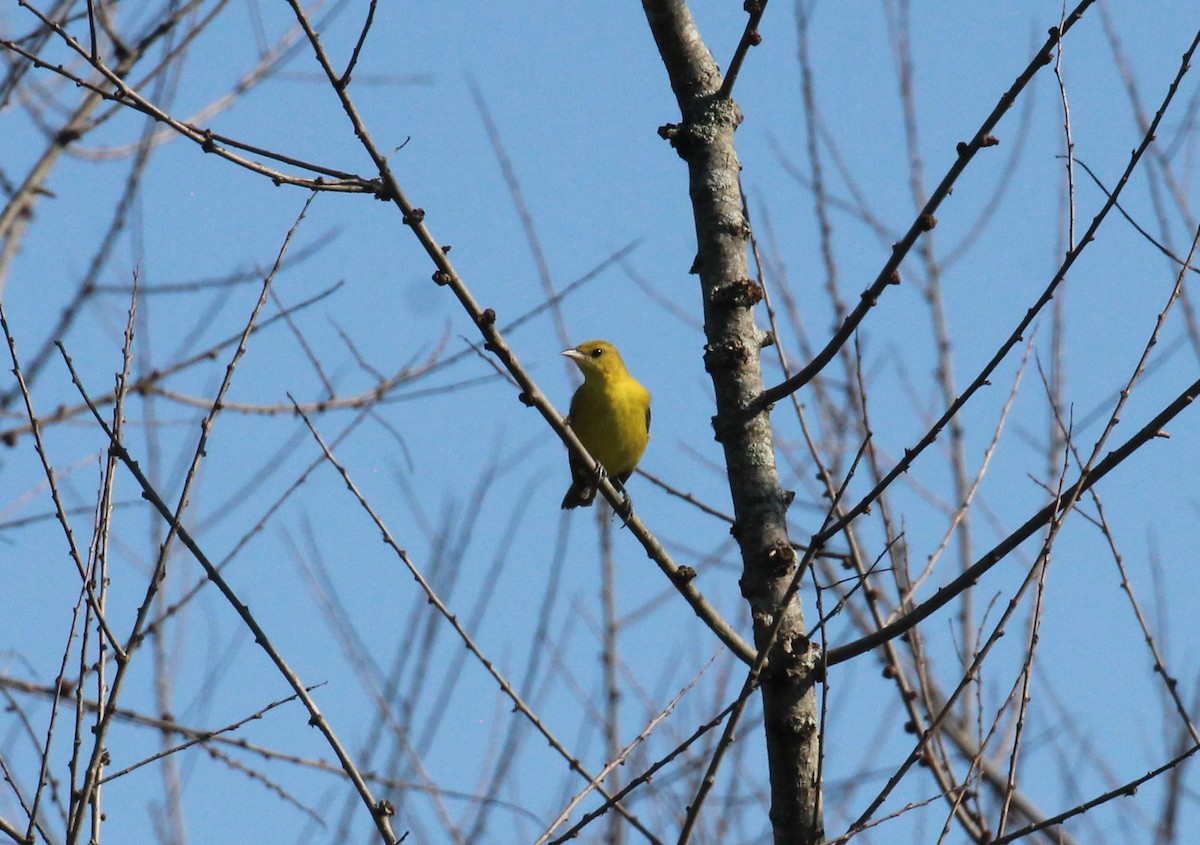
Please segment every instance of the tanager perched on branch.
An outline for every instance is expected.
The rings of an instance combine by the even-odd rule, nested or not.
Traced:
[[[651,394],[629,374],[617,349],[605,340],[591,340],[561,353],[574,361],[584,376],[584,382],[573,395],[567,422],[591,456],[599,462],[607,475],[622,484],[630,477],[643,454],[649,441]],[[596,494],[596,479],[592,467],[586,465],[571,452],[569,456],[572,484],[562,502],[562,509],[591,506]]]

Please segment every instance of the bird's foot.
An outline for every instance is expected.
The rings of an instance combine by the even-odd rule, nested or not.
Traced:
[[[621,482],[614,480],[613,484],[621,495],[621,500],[618,505],[614,508],[614,513],[622,518],[623,527],[628,527],[629,521],[633,514],[633,509],[632,500],[624,486]]]

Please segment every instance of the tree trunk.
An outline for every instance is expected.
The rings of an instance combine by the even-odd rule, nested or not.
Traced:
[[[704,306],[706,342],[704,360],[715,389],[717,413],[713,420],[716,438],[723,445],[735,516],[733,531],[743,559],[742,592],[751,608],[756,645],[762,650],[780,612],[784,616],[761,685],[771,788],[771,817],[776,845],[807,845],[824,840],[821,805],[819,730],[814,679],[815,652],[808,640],[798,593],[784,605],[785,594],[798,564],[787,535],[786,512],[791,497],[782,490],[776,468],[768,411],[746,413],[763,389],[760,352],[769,336],[755,325],[753,309],[763,294],[749,273],[747,252],[750,229],[743,211],[739,164],[733,137],[742,115],[733,99],[720,95],[723,78],[683,2],[644,0],[643,5],[681,110],[682,120],[658,130],[688,164],[690,193],[697,235],[697,253],[693,271],[699,275]]]

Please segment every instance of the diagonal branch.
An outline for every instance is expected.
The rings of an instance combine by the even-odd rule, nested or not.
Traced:
[[[68,356],[66,360],[74,383],[89,406],[96,421],[109,439],[111,449],[131,473],[142,490],[143,496],[169,525],[183,546],[187,548],[253,635],[255,643],[265,652],[282,676],[305,706],[310,715],[309,723],[321,732],[368,809],[386,845],[398,845],[404,837],[397,838],[391,823],[392,806],[385,800],[376,800],[362,774],[309,693],[308,688],[285,660],[250,610],[239,598],[187,529],[179,523],[176,516],[142,471],[138,463],[123,445],[114,439],[113,432],[89,398]],[[116,714],[111,703],[106,703],[105,713]]]
[[[337,84],[339,77],[316,32],[298,0],[288,0],[313,49],[318,62],[338,97],[355,134],[378,169],[382,186],[381,197],[392,201],[402,213],[402,222],[409,227],[437,269],[432,276],[434,283],[449,288],[482,336],[484,349],[494,355],[521,389],[517,399],[527,406],[536,408],[569,450],[592,468],[599,467],[521,363],[498,327],[496,310],[480,306],[449,258],[450,247],[439,244],[425,222],[425,211],[411,202],[393,174],[387,158],[375,143],[357,107],[345,89]],[[627,527],[696,613],[721,641],[744,661],[752,661],[755,651],[704,597],[693,583],[691,571],[678,566],[650,530],[633,512],[627,501],[607,478],[601,478],[598,490],[622,517]]]
[[[1093,242],[1101,225],[1116,204],[1118,198],[1145,154],[1154,142],[1158,128],[1191,65],[1192,57],[1200,46],[1199,30],[1183,56],[1179,67],[1149,128],[1133,151],[1122,175],[1080,240],[1068,253],[1052,279],[1012,332],[967,388],[955,400],[915,446],[905,450],[905,456],[859,503],[849,510],[838,522],[813,537],[812,544],[818,546],[832,537],[869,508],[876,498],[910,467],[917,457],[936,440],[939,434],[977,391],[990,383],[989,378],[1009,352],[1020,342],[1038,314],[1051,300],[1084,249]]]
[[[1062,26],[1051,28],[1048,38],[1023,71],[1004,94],[969,142],[960,142],[957,149],[958,156],[905,234],[893,247],[891,255],[872,284],[861,294],[859,303],[844,320],[826,345],[811,362],[785,381],[764,391],[756,403],[756,409],[766,407],[804,386],[816,376],[850,338],[887,287],[900,282],[899,267],[921,235],[936,225],[935,213],[953,190],[954,185],[979,150],[999,143],[992,132],[1039,70],[1052,62],[1055,46],[1096,0],[1083,0],[1064,20]]]
[[[1163,427],[1200,396],[1200,379],[1190,385],[1125,443],[1110,452],[1092,468],[1064,490],[1061,498],[1049,503],[957,577],[942,587],[929,599],[873,633],[828,651],[825,660],[827,666],[835,665],[871,650],[910,629],[950,602],[1041,528],[1053,521],[1067,503],[1075,500],[1152,439],[1167,436]]]

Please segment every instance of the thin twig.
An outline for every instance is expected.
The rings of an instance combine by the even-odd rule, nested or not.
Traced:
[[[899,266],[921,234],[931,229],[936,223],[935,215],[941,204],[949,195],[956,181],[978,151],[998,143],[992,133],[1000,120],[1040,69],[1053,60],[1053,53],[1060,40],[1096,0],[1082,0],[1060,28],[1055,28],[1024,70],[1004,94],[970,141],[960,143],[956,159],[905,234],[893,247],[892,253],[875,280],[863,293],[858,304],[846,318],[820,353],[805,367],[781,384],[765,390],[748,413],[770,405],[809,382],[848,340],[888,286],[899,282]]]
[[[1115,798],[1132,796],[1141,785],[1150,781],[1171,770],[1200,751],[1200,744],[1195,744],[1162,765],[1144,774],[1094,798],[1056,815],[1027,826],[991,841],[988,845],[1004,845],[1024,838],[1035,832],[1059,825],[1068,819],[1086,812]]]
[[[176,522],[174,514],[153,486],[125,447],[111,439],[112,432],[95,406],[88,404],[94,417],[109,438],[111,446],[140,486],[146,499],[171,526],[172,530],[205,571],[208,578],[224,596],[253,635],[255,643],[261,647],[310,713],[309,723],[321,732],[369,810],[387,845],[396,845],[405,837],[397,838],[392,830],[389,801],[376,801],[360,772],[297,674],[291,669],[247,606],[242,602],[185,527]],[[87,402],[88,397],[70,359],[63,353],[74,384]],[[111,703],[106,703],[105,713],[113,714]]]
[[[732,96],[732,92],[746,56],[750,48],[761,43],[762,37],[757,28],[765,12],[768,0],[748,0],[743,6],[749,15],[742,35],[731,59],[720,89],[717,95],[718,99],[728,99]]]
[[[941,588],[929,599],[877,631],[850,643],[830,649],[826,656],[827,666],[835,665],[872,649],[911,628],[951,601],[964,589],[970,586],[1018,546],[1053,519],[1062,503],[1055,501],[1046,505],[960,575]],[[1190,385],[1125,443],[1110,452],[1087,473],[1078,478],[1065,492],[1069,498],[1089,489],[1149,441],[1162,436],[1164,426],[1185,409],[1200,395],[1200,379]]]
[[[350,83],[353,71],[358,62],[373,22],[377,4],[377,0],[370,0],[367,15],[349,61],[345,70],[338,81],[339,87],[346,88]]]
[[[115,780],[144,766],[199,744],[205,744],[220,735],[236,731],[249,722],[261,719],[265,714],[278,707],[297,699],[298,695],[294,694],[270,703],[252,714],[223,727],[194,736],[186,741],[170,747],[111,774],[104,776],[100,783],[105,783]],[[321,685],[317,684],[306,688],[310,692]]]
[[[543,722],[524,701],[518,692],[477,645],[473,638],[442,600],[408,554],[395,539],[382,519],[360,491],[345,467],[333,454],[307,416],[297,407],[297,412],[305,422],[327,460],[339,474],[350,492],[381,533],[384,542],[400,560],[425,594],[428,600],[448,622],[466,647],[500,686],[515,707],[568,763],[571,769],[589,781],[596,780],[546,726]],[[630,822],[651,842],[659,841],[627,811],[623,811]],[[608,797],[607,790],[600,790]]]

